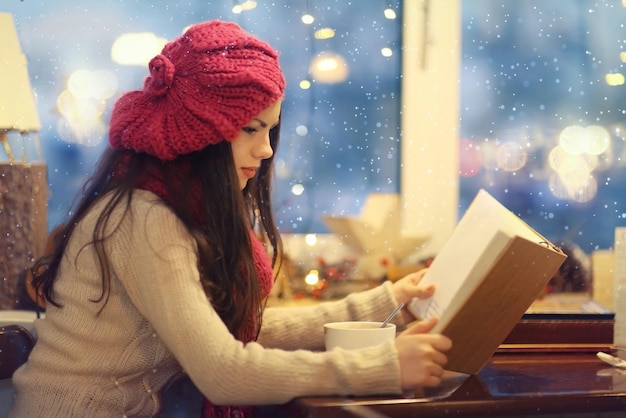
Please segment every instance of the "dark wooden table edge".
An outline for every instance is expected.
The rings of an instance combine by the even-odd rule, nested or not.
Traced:
[[[372,412],[385,416],[419,416],[436,418],[441,417],[470,417],[532,415],[567,414],[587,413],[592,410],[594,413],[609,412],[619,413],[619,415],[612,414],[611,417],[626,417],[626,397],[618,395],[596,394],[587,394],[582,397],[578,394],[546,397],[538,396],[531,405],[522,403],[517,398],[481,399],[470,401],[459,401],[443,399],[429,402],[417,401],[412,402],[399,398],[396,403],[387,401],[381,402],[375,398],[369,401],[365,398],[359,398],[352,401],[344,399],[338,402],[312,408],[308,408],[308,398],[304,400],[295,400],[284,406],[283,411],[287,416],[296,418],[300,417],[315,418],[319,417],[330,418],[337,418],[363,416],[357,413],[365,408]],[[415,408],[416,403],[420,403],[419,412]]]
[[[396,396],[348,397],[308,397],[296,399],[281,407],[285,417],[329,418],[378,416],[393,417],[415,416],[434,417],[499,417],[570,414],[611,413],[607,417],[626,417],[626,389],[613,391],[601,389],[583,390],[577,391],[576,389],[561,393],[553,392],[531,392],[515,395],[506,394],[498,395],[486,390],[481,377],[462,375],[466,378],[447,395],[434,398],[411,398]],[[524,354],[496,355],[492,358],[491,364],[509,367],[536,358],[559,358],[559,363],[574,367],[598,367],[599,371],[604,365],[591,351],[604,347],[608,353],[613,346],[591,344],[585,347],[577,347],[572,350],[556,345],[552,348],[563,352],[542,349],[528,351]]]

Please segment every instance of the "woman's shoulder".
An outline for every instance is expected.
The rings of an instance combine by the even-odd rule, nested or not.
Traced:
[[[123,242],[134,247],[140,247],[146,245],[154,249],[180,245],[191,248],[195,247],[194,242],[187,228],[174,212],[156,195],[146,190],[135,190],[127,207],[125,203],[118,204],[111,215],[107,228],[110,228],[110,244]]]
[[[152,208],[156,208],[160,210],[164,210],[168,211],[169,209],[160,197],[149,191],[141,189],[135,189],[132,193],[130,201],[130,209],[134,212],[139,213],[148,211]],[[101,197],[93,206],[90,212],[92,213],[98,214],[108,207],[112,200],[116,198],[115,193],[109,192]],[[120,203],[116,204],[112,214],[121,214],[127,212],[127,206],[123,198]]]
[[[144,220],[148,223],[153,225],[158,224],[165,228],[169,228],[175,225],[182,225],[182,221],[177,216],[171,208],[157,195],[149,191],[138,189],[133,192],[130,204],[130,210],[133,220]]]
[[[136,213],[142,213],[146,214],[151,211],[155,210],[159,212],[163,212],[168,213],[174,216],[173,212],[160,197],[153,193],[153,192],[141,189],[137,189],[133,191],[131,199],[131,209]]]
[[[138,189],[133,191],[130,202],[119,201],[107,216],[107,227],[111,232],[119,230],[125,231],[130,234],[135,234],[141,232],[145,235],[149,229],[157,232],[161,230],[166,231],[171,234],[177,231],[183,232],[186,236],[186,230],[181,221],[169,206],[167,206],[163,200],[155,194],[146,190]],[[92,224],[99,218],[112,199],[114,195],[109,195],[103,197],[96,205],[86,219],[87,223]]]

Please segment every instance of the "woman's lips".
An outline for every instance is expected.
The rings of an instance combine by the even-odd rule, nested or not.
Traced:
[[[257,169],[254,167],[243,167],[241,169],[245,176],[249,178],[253,178],[255,176]]]

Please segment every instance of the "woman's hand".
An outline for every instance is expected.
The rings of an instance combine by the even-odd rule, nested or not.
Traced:
[[[398,303],[402,303],[406,305],[413,297],[422,298],[426,298],[432,296],[435,290],[435,285],[433,284],[426,286],[420,285],[420,282],[427,270],[427,267],[416,272],[409,274],[393,283],[392,288],[392,294]],[[405,310],[402,311],[404,323],[407,323],[415,319],[414,317]]]
[[[392,290],[393,295],[398,303],[402,303],[407,304],[413,297],[424,298],[430,297],[434,293],[435,287],[433,284],[426,286],[419,285],[421,280],[428,269],[424,268],[416,272],[411,273],[393,283]]]
[[[427,334],[437,322],[437,318],[418,322],[400,334],[396,340],[396,345],[401,372],[401,383],[403,390],[414,390],[419,387],[434,387],[440,385],[447,359],[446,353],[452,346],[452,341],[447,337],[440,334]]]

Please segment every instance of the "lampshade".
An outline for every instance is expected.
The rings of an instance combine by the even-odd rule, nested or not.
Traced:
[[[0,39],[2,39],[2,54],[0,54],[0,131],[17,131],[22,132],[39,131],[41,126],[35,104],[34,97],[29,79],[26,57],[21,50],[12,16],[7,13],[0,13]]]
[[[26,57],[22,54],[12,16],[7,13],[0,13],[0,39],[2,44],[0,56],[0,141],[10,161],[0,161],[0,206],[2,214],[0,218],[0,310],[13,309],[20,309],[22,282],[26,269],[33,264],[34,260],[43,255],[47,233],[47,191],[46,164],[41,162],[31,163],[27,161],[25,139],[33,136],[36,148],[40,123],[28,74]],[[20,139],[22,144],[22,161],[15,160],[9,144],[11,137]]]

